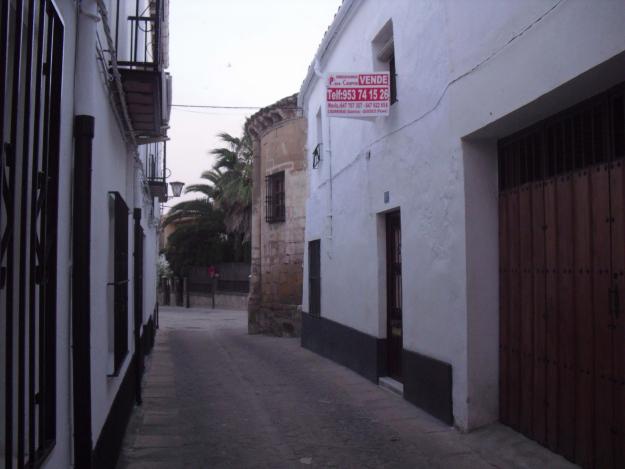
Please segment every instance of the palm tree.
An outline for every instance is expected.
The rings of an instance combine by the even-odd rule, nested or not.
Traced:
[[[205,197],[203,198],[181,202],[171,207],[170,211],[168,213],[163,219],[163,227],[175,222],[182,221],[198,221],[202,219],[211,218],[215,210],[215,208],[209,197]]]
[[[187,186],[185,193],[198,193],[203,195],[203,199],[212,202],[215,208],[223,212],[226,231],[234,237],[234,244],[237,250],[235,256],[239,261],[244,257],[242,252],[243,244],[249,242],[251,227],[252,163],[253,157],[251,139],[245,131],[242,138],[234,137],[227,133],[221,133],[217,136],[227,145],[223,147],[213,149],[208,153],[217,157],[212,169],[203,172],[201,178],[207,180],[207,184],[198,184]]]

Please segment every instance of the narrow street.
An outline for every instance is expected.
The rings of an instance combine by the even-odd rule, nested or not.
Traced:
[[[298,340],[246,334],[246,312],[202,309],[162,308],[155,348],[147,362],[142,406],[135,408],[127,432],[118,469],[163,468],[263,467],[267,468],[312,467],[511,468],[565,468],[574,466],[507,427],[496,425],[464,435],[434,419],[390,392],[375,385],[347,369],[301,348]]]

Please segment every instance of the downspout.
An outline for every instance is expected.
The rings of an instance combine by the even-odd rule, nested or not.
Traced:
[[[323,109],[325,109],[323,113],[327,122],[328,134],[328,139],[325,152],[327,156],[329,169],[329,213],[327,217],[327,230],[326,237],[331,242],[333,235],[333,177],[331,135],[331,122],[328,116],[326,104]],[[325,84],[325,75],[321,72],[319,59],[316,59],[314,65],[314,72],[320,81]],[[328,248],[327,252],[330,258],[332,257],[332,252]]]
[[[92,417],[91,380],[91,324],[90,317],[91,285],[90,281],[91,219],[92,154],[95,125],[95,112],[92,94],[96,84],[97,65],[95,60],[96,42],[96,24],[99,19],[96,0],[81,0],[79,5],[76,48],[74,99],[74,137],[75,141],[74,154],[72,227],[72,341],[73,398],[74,467],[80,469],[90,469],[92,465]]]
[[[135,400],[137,405],[142,405],[141,385],[143,369],[143,352],[141,340],[141,330],[143,318],[143,288],[139,286],[143,280],[143,276],[139,274],[142,268],[143,257],[139,251],[143,246],[142,240],[139,239],[142,235],[141,220],[142,208],[134,208],[133,213],[134,224],[133,285],[134,328],[135,366]]]

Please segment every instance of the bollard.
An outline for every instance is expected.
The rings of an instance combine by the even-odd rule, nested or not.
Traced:
[[[189,292],[188,285],[188,277],[184,277],[183,280],[183,291],[185,306],[187,308],[191,307],[190,306]]]
[[[217,278],[216,276],[212,278],[211,289],[212,305],[212,309],[215,309],[215,300],[217,285]]]

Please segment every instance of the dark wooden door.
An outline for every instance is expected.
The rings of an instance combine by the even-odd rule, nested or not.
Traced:
[[[398,211],[386,215],[387,264],[387,337],[388,345],[387,364],[389,376],[399,381],[402,380],[403,329],[402,324],[402,276],[401,253],[401,233],[400,212]]]
[[[625,467],[625,312],[622,305],[625,291],[625,101],[621,86],[500,143],[500,202],[500,416],[502,421],[584,467],[609,468]]]

